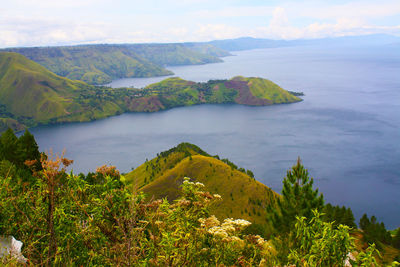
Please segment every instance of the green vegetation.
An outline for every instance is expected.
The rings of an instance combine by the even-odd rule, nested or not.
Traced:
[[[127,112],[153,112],[180,106],[208,103],[234,103],[250,105],[266,105],[285,102],[289,103],[301,100],[269,81],[258,78],[249,78],[240,82],[237,78],[229,80],[212,80],[206,83],[197,83],[177,78],[170,78],[148,86],[144,89],[99,87],[61,77],[49,71],[43,67],[19,54],[8,52],[0,52],[0,131],[4,131],[9,127],[18,130],[40,124],[79,121],[89,121]],[[263,93],[268,98],[261,96],[253,96],[251,83],[261,83],[256,87],[259,94]],[[268,90],[274,90],[269,96]]]
[[[225,56],[230,54],[209,44],[184,45],[186,44],[131,44],[129,45],[88,45],[57,47],[12,48],[3,50],[3,51],[16,52],[21,54],[50,70],[58,75],[74,80],[80,80],[90,84],[103,84],[111,82],[113,79],[124,78],[161,76],[174,74],[170,71],[165,69],[164,66],[171,65],[182,65],[203,64],[217,62],[222,62],[217,56]]]
[[[146,167],[151,166],[155,169],[173,167],[168,170],[170,177],[173,173],[210,174],[202,183],[200,179],[170,179],[169,185],[177,190],[175,199],[165,198],[161,200],[155,195],[147,194],[132,190],[132,179],[143,179],[143,177],[124,177],[112,166],[100,166],[95,173],[75,175],[65,171],[73,162],[61,156],[40,154],[33,136],[27,131],[18,139],[10,129],[0,137],[0,144],[2,160],[0,164],[0,235],[12,235],[24,243],[22,253],[29,261],[29,265],[119,266],[123,265],[138,266],[286,266],[294,264],[298,266],[343,266],[345,260],[350,261],[356,266],[396,265],[393,259],[400,252],[392,247],[392,260],[386,263],[380,260],[379,254],[374,245],[358,248],[349,227],[325,220],[319,210],[312,210],[310,217],[298,216],[292,221],[286,222],[294,227],[283,235],[275,228],[273,236],[263,235],[255,225],[259,214],[254,211],[247,221],[235,215],[222,217],[221,206],[232,198],[239,199],[233,208],[252,210],[250,204],[270,205],[275,202],[264,203],[261,199],[272,192],[275,200],[279,197],[270,190],[263,191],[260,199],[255,199],[258,190],[266,187],[228,165],[209,155],[195,145],[183,143],[167,151],[159,153],[158,157],[140,166],[142,176]],[[1,259],[2,264],[13,266],[19,263],[12,256]],[[288,174],[307,174],[298,163]],[[225,189],[231,182],[241,188],[227,195]],[[143,192],[151,185],[165,178],[161,175],[143,187]],[[246,203],[243,198],[249,196],[253,199]],[[206,187],[218,192],[214,193],[206,192]],[[285,243],[281,242],[284,236],[288,236]],[[308,189],[310,183],[303,183]],[[294,186],[301,191],[308,190]],[[266,216],[261,216],[263,220],[267,220]],[[305,202],[307,207],[313,206]]]
[[[265,99],[270,101],[275,104],[292,102],[299,98],[297,97],[287,91],[284,90],[276,84],[266,79],[256,78],[249,78],[238,76],[232,79],[234,80],[246,82],[249,88],[252,95],[258,98]],[[265,90],[266,87],[269,90]]]
[[[296,217],[302,217],[311,218],[313,210],[317,210],[322,211],[324,204],[323,196],[318,194],[318,190],[313,190],[313,179],[309,177],[308,172],[301,163],[298,157],[297,164],[293,166],[291,170],[287,171],[287,174],[283,181],[282,198],[277,200],[278,209],[271,207],[271,220],[273,223],[275,229],[281,234],[290,232],[294,225]]]
[[[208,45],[203,45],[199,44],[195,46],[196,45],[176,44],[136,44],[134,45],[127,45],[128,48],[135,53],[151,62],[161,66],[186,65],[192,65],[222,62],[222,60],[218,58],[221,55],[225,56],[230,54],[218,48]]]
[[[39,123],[42,124],[73,121],[86,121],[110,116],[124,111],[123,106],[123,97],[132,92],[127,89],[115,90],[107,88],[98,88],[79,81],[73,81],[59,76],[47,70],[47,69],[17,53],[1,52],[0,57],[0,115],[3,131],[8,127],[12,127],[19,130],[26,126],[33,126]]]
[[[359,225],[361,229],[362,229],[364,233],[363,238],[364,236],[364,241],[369,244],[375,243],[379,248],[383,242],[383,244],[391,244],[392,242],[392,237],[389,231],[386,230],[384,223],[379,223],[376,218],[377,217],[373,216],[369,219],[366,213],[360,219]]]
[[[219,219],[230,217],[240,218],[251,220],[253,224],[248,231],[257,230],[259,234],[267,235],[271,234],[271,226],[265,219],[267,215],[266,207],[275,201],[278,195],[269,188],[248,175],[244,170],[238,170],[235,164],[229,165],[223,161],[216,159],[192,144],[182,143],[176,147],[161,153],[155,158],[146,162],[131,172],[125,175],[125,184],[135,192],[142,191],[148,195],[148,199],[154,198],[166,198],[170,201],[174,201],[181,196],[179,187],[185,176],[196,177],[194,181],[203,183],[208,188],[211,193],[220,195],[224,199],[217,205],[213,206],[210,210]]]

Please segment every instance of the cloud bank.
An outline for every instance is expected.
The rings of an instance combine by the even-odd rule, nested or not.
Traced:
[[[113,1],[103,0],[63,0],[55,1],[16,0],[6,2],[0,9],[0,47],[63,45],[90,43],[172,42],[193,41],[202,41],[249,36],[262,38],[281,39],[316,38],[383,33],[400,36],[400,7],[398,0],[378,1],[332,1],[328,4],[320,1],[279,1],[274,4],[264,5],[257,1],[222,1],[217,3],[207,0],[179,0],[153,1],[117,0]]]

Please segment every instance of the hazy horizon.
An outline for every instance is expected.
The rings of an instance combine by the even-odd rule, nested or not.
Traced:
[[[5,2],[0,9],[0,48],[13,47],[54,46],[89,44],[154,43],[206,42],[212,40],[231,39],[245,36],[278,40],[308,39],[375,34],[388,34],[400,37],[400,6],[397,0],[386,0],[380,1],[368,0],[364,1],[348,0],[316,1],[265,1],[253,0],[249,1],[223,0],[217,2],[208,0],[182,0],[151,1],[121,0],[114,1],[102,0],[73,0],[49,1],[16,0]]]

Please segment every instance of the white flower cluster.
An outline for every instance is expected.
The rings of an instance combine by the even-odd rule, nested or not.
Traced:
[[[190,182],[190,178],[188,177],[184,177],[183,185],[184,184],[189,185],[193,185],[197,187],[204,187],[204,184],[199,182],[193,183],[195,182]]]
[[[197,182],[196,181],[195,186],[201,187],[204,187],[204,184],[199,182]]]
[[[236,231],[241,230],[250,225],[251,223],[247,221],[242,219],[238,219],[234,220],[230,218],[224,220],[224,222],[220,225],[219,226],[219,221],[214,217],[216,216],[213,216],[207,219],[201,219],[202,227],[210,227],[207,232],[217,237],[223,238],[227,238],[230,235],[234,234]]]
[[[219,226],[220,224],[219,220],[213,215],[212,216],[206,219],[202,218],[199,219],[200,224],[201,222],[201,227],[208,228],[214,227],[215,226]]]
[[[251,222],[242,219],[238,219],[234,220],[231,218],[227,218],[229,219],[225,219],[223,224],[220,226],[224,226],[231,227],[235,228],[235,230],[241,230],[245,228],[251,224]]]
[[[266,241],[261,236],[257,235],[255,236],[257,239],[257,245],[262,246],[264,245]]]
[[[222,238],[227,238],[228,236],[228,232],[227,234],[226,230],[221,227],[217,226],[215,226],[211,228],[207,231],[211,234],[217,237]]]

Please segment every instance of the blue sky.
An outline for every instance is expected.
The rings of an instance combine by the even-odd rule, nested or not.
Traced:
[[[400,36],[400,0],[356,1],[335,0],[295,1],[270,1],[251,0],[245,1],[225,0],[76,0],[8,0],[0,5],[0,47],[61,45],[95,43],[177,42],[190,41],[206,41],[247,36],[276,39],[314,38],[381,33],[385,33]]]

